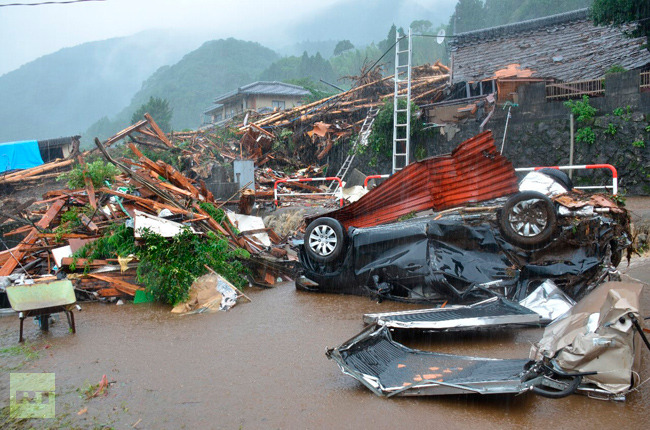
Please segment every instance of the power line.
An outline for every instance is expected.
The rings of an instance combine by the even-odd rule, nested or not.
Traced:
[[[68,0],[66,1],[49,1],[34,3],[20,3],[0,4],[0,7],[19,6],[32,6],[51,5],[68,4],[86,2],[97,2],[101,1],[102,2],[107,0]]]

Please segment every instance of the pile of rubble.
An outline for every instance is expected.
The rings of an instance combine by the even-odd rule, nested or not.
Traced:
[[[77,160],[82,171],[85,187],[80,189],[57,189],[46,192],[40,201],[30,200],[8,212],[3,211],[1,222],[9,219],[20,226],[4,233],[3,248],[0,252],[0,278],[19,283],[29,278],[37,282],[55,281],[57,274],[63,271],[74,281],[76,290],[89,292],[88,296],[101,297],[134,296],[143,287],[136,282],[137,261],[116,255],[110,259],[90,260],[72,257],[74,253],[90,242],[111,234],[116,225],[126,225],[134,228],[135,239],[139,238],[139,232],[146,229],[167,237],[176,235],[185,227],[199,234],[211,232],[227,239],[229,248],[246,250],[250,255],[251,281],[259,285],[270,286],[287,273],[286,264],[296,257],[285,250],[284,243],[271,229],[265,228],[261,219],[222,210],[225,202],[217,202],[202,179],[191,179],[166,162],[147,158],[139,148],[176,148],[148,115],[145,120],[119,133],[103,144],[96,139],[97,149],[78,156]],[[118,169],[119,173],[110,183],[94,185],[85,159],[90,157],[98,150],[104,158]],[[116,159],[105,147],[128,135],[132,136],[133,143],[127,145],[134,157]],[[179,149],[182,154],[192,158],[200,156],[198,151]],[[7,245],[12,238],[19,238],[14,247]],[[242,192],[242,202],[251,193]],[[205,145],[198,139],[193,145]],[[49,164],[61,165],[60,160]],[[64,161],[71,165],[75,160]],[[24,174],[24,170],[13,175]]]

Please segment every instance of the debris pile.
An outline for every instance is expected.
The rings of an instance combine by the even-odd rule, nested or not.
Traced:
[[[317,163],[327,155],[335,143],[348,139],[359,132],[369,110],[381,106],[394,95],[393,76],[382,77],[377,67],[358,76],[347,77],[355,82],[352,89],[318,101],[283,111],[271,113],[258,119],[254,123],[242,125],[237,131],[244,133],[244,139],[247,145],[254,144],[256,165],[263,165],[270,158],[277,157],[275,153],[271,154],[263,134],[270,138],[273,131],[276,138],[282,134],[290,135],[293,149],[286,157],[301,161],[305,164]],[[418,103],[433,103],[442,99],[449,82],[449,69],[439,62],[432,65],[424,65],[412,68],[411,101]]]
[[[197,235],[212,234],[227,241],[228,250],[243,250],[252,257],[247,261],[250,271],[250,280],[258,285],[271,286],[283,275],[283,263],[289,258],[280,238],[271,230],[264,227],[261,219],[238,214],[223,210],[224,204],[217,201],[201,179],[191,179],[163,160],[154,161],[143,153],[140,148],[161,147],[173,147],[172,143],[159,129],[150,116],[145,120],[119,133],[103,144],[96,139],[97,149],[108,162],[117,168],[110,182],[103,178],[94,178],[91,170],[95,163],[86,163],[85,159],[93,156],[90,152],[78,157],[76,169],[82,173],[81,189],[60,189],[48,191],[39,202],[32,200],[13,208],[12,213],[2,212],[0,223],[9,218],[19,225],[4,234],[0,256],[0,276],[12,282],[20,282],[28,278],[42,282],[54,280],[62,270],[73,280],[76,290],[93,297],[135,296],[143,288],[136,280],[137,258],[113,252],[113,258],[80,258],[74,254],[95,241],[120,236],[127,228],[134,228],[129,234],[140,242],[148,231],[166,237],[171,237],[186,229]],[[127,147],[134,158],[117,158],[109,153],[106,146],[127,135],[133,136],[139,133]],[[14,246],[9,246],[10,238],[18,238]],[[193,145],[203,145],[200,139],[196,139]]]

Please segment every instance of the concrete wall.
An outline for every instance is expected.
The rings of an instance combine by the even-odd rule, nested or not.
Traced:
[[[639,92],[640,77],[637,71],[607,75],[605,82],[605,96],[591,98],[589,103],[598,110],[595,120],[588,124],[576,124],[576,128],[588,125],[595,131],[596,139],[594,144],[575,142],[574,164],[596,164],[605,163],[614,165],[619,170],[619,182],[622,192],[631,195],[650,195],[650,127],[650,92]],[[509,122],[504,151],[515,167],[525,167],[569,164],[569,144],[570,140],[569,109],[560,101],[546,102],[544,83],[535,83],[518,88],[519,107],[512,108],[512,116]],[[457,144],[479,132],[479,126],[482,119],[471,118],[457,125],[458,131],[448,126],[447,131],[456,131],[454,138],[437,134],[427,145],[428,155],[434,155],[450,152]],[[498,106],[486,127],[494,132],[497,148],[501,147],[505,126],[507,111]],[[581,184],[592,182],[602,183],[612,176],[608,173],[595,174],[591,171],[574,175],[574,182]],[[613,113],[616,108],[623,108],[625,114],[619,117]],[[644,146],[635,146],[632,142],[642,142]],[[616,128],[614,136],[606,131]]]

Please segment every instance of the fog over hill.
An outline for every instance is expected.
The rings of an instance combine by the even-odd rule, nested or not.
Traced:
[[[143,81],[162,65],[175,63],[186,53],[199,45],[199,41],[166,31],[157,30],[144,32],[132,36],[87,43],[73,47],[63,49],[30,62],[13,71],[0,76],[0,142],[31,139],[43,139],[81,133],[93,122],[105,115],[113,115],[129,103],[134,93],[140,89]]]

